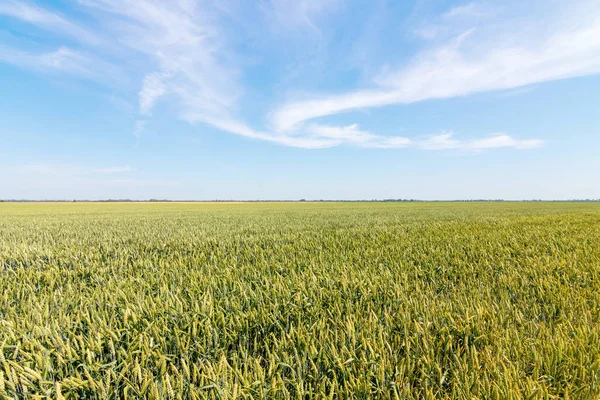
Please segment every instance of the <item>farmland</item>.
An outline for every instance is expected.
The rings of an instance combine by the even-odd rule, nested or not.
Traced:
[[[222,399],[297,398],[458,398],[515,399],[526,398],[600,398],[600,203],[308,203],[196,204],[102,204],[84,203],[0,204],[0,396],[7,398],[218,398]]]

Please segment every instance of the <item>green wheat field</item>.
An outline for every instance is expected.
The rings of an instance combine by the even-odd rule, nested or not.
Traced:
[[[0,397],[10,399],[348,399],[506,399],[600,399],[600,203],[312,203],[133,203],[129,204],[59,203],[2,203],[0,211]]]

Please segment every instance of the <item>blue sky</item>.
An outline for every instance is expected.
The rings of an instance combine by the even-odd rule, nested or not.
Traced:
[[[0,198],[57,199],[157,198],[180,199],[372,199],[391,198],[458,199],[477,198],[538,199],[600,198],[600,1],[541,1],[243,0],[54,0],[38,1],[0,0]]]

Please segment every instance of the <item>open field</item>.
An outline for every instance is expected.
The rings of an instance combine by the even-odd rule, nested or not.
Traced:
[[[177,204],[50,204],[0,204],[0,395],[9,398],[224,398],[457,398],[516,399],[525,398],[600,398],[600,203],[331,203]]]

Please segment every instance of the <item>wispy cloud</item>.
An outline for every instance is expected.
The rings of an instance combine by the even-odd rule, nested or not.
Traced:
[[[80,52],[64,46],[49,52],[38,53],[26,52],[13,48],[0,46],[0,61],[12,64],[21,67],[34,70],[45,73],[61,73],[86,79],[98,81],[111,86],[119,86],[126,82],[127,78],[122,72],[120,68],[93,55]]]
[[[162,73],[149,73],[144,79],[142,88],[139,93],[139,103],[140,113],[143,115],[150,115],[151,110],[158,98],[164,95],[166,91],[164,80],[168,78],[168,74]]]
[[[539,147],[543,145],[543,141],[538,139],[518,140],[504,134],[500,134],[498,135],[493,135],[487,138],[472,141],[465,144],[465,148],[469,149],[478,150],[497,148],[506,148],[527,149]]]
[[[347,144],[361,147],[380,148],[400,148],[409,146],[413,143],[409,138],[399,137],[386,137],[360,130],[357,124],[346,126],[333,126],[316,124],[312,124],[306,129],[317,138],[327,139],[335,141],[339,144]]]
[[[463,17],[481,17],[485,16],[490,15],[491,11],[488,7],[482,5],[477,3],[472,2],[467,4],[460,6],[453,7],[442,15],[443,18],[447,19]]]
[[[419,38],[431,41],[447,40],[465,31],[474,27],[481,26],[483,22],[492,25],[495,14],[499,13],[500,6],[493,6],[488,3],[480,2],[472,2],[462,5],[453,7],[441,14],[436,16],[430,16],[417,24],[417,26],[411,32]]]
[[[14,0],[2,0],[0,3],[0,15],[9,16],[54,32],[67,35],[79,41],[84,41],[96,44],[101,41],[95,34],[84,28],[66,19],[58,14],[43,8],[34,6],[26,3]]]
[[[415,145],[426,150],[439,150],[458,149],[478,151],[482,150],[498,148],[530,149],[543,146],[543,141],[536,139],[519,140],[505,134],[493,134],[481,139],[469,140],[457,140],[452,132],[445,132],[440,134],[430,136],[426,140],[415,142]]]
[[[140,108],[141,114],[149,114],[157,99],[167,94],[178,100],[181,115],[188,120],[203,122],[210,118],[227,116],[234,107],[241,91],[237,78],[237,71],[231,62],[227,62],[228,55],[217,26],[211,19],[211,8],[192,1],[182,0],[167,2],[159,2],[147,0],[86,0],[85,4],[108,13],[109,19],[105,22],[109,27],[118,27],[114,33],[123,44],[145,56],[155,70],[145,75],[139,95]]]
[[[540,43],[524,46],[515,44],[497,46],[491,49],[478,45],[462,47],[465,36],[459,36],[456,40],[417,56],[408,66],[378,78],[379,88],[352,92],[289,103],[275,109],[270,116],[273,130],[285,132],[306,121],[317,118],[363,108],[378,107],[393,104],[408,104],[431,99],[451,98],[480,92],[514,88],[530,84],[591,74],[600,73],[600,19],[589,25],[566,28],[545,38]]]
[[[143,120],[139,120],[135,121],[133,134],[135,138],[139,140],[147,124],[147,121]]]
[[[427,150],[439,150],[456,149],[461,147],[461,142],[453,138],[454,134],[451,132],[446,132],[439,134],[430,136],[429,138],[425,140],[420,142],[420,147]]]
[[[303,92],[303,99],[289,97],[246,123],[240,111],[246,93],[259,91],[244,72],[245,60],[239,44],[232,46],[230,20],[224,15],[225,3],[213,4],[191,0],[158,1],[154,0],[79,0],[84,11],[97,18],[103,34],[110,38],[111,47],[97,52],[86,47],[85,51],[66,46],[40,53],[20,50],[10,47],[0,47],[0,60],[27,68],[48,72],[57,72],[95,80],[110,85],[127,75],[137,83],[139,117],[132,132],[138,139],[154,109],[165,104],[181,118],[193,124],[202,123],[232,134],[288,146],[318,148],[342,145],[373,148],[399,148],[483,150],[502,147],[513,148],[532,148],[542,144],[539,139],[516,139],[506,133],[469,140],[459,140],[450,133],[443,133],[423,140],[406,136],[388,136],[368,130],[368,121],[360,127],[351,120],[353,111],[392,105],[398,106],[435,99],[448,99],[477,93],[519,88],[531,84],[600,73],[600,13],[593,6],[588,13],[555,14],[551,22],[517,19],[484,27],[477,26],[478,18],[491,16],[489,10],[478,3],[469,3],[448,10],[438,16],[438,20],[450,24],[460,19],[462,28],[449,39],[440,38],[435,29],[427,33],[433,40],[402,64],[380,69],[385,71],[367,80],[368,84],[349,91],[309,95],[301,88],[283,88],[286,93]],[[253,7],[282,29],[323,34],[318,21],[344,5],[339,0],[270,0]],[[50,10],[13,0],[0,0],[0,14],[88,41],[100,36]],[[333,124],[321,119],[335,115],[344,121]],[[272,40],[280,46],[286,46],[286,40]],[[259,60],[266,65],[271,60]]]
[[[332,11],[341,6],[341,1],[337,0],[269,0],[262,8],[269,20],[275,22],[278,28],[286,30],[309,30],[317,34],[321,35],[321,30],[316,20],[322,16]]]
[[[456,138],[453,132],[445,132],[430,136],[424,140],[398,136],[384,136],[361,130],[357,124],[342,126],[326,125],[314,123],[303,126],[302,130],[290,135],[280,135],[256,131],[245,125],[234,121],[211,121],[212,125],[224,131],[254,139],[263,140],[288,146],[316,149],[343,145],[366,148],[392,149],[405,148],[414,148],[426,150],[447,150],[458,149],[476,151],[499,148],[530,149],[543,146],[543,141],[538,139],[516,139],[506,134],[492,134],[480,139],[460,140]]]

